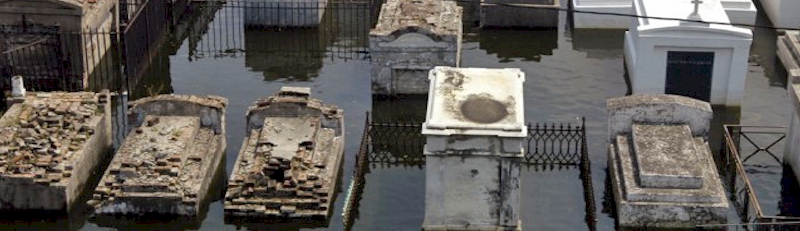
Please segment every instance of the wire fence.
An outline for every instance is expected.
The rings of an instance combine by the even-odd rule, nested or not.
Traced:
[[[723,178],[727,183],[728,194],[740,219],[740,224],[710,225],[699,226],[703,228],[726,228],[730,230],[800,230],[800,217],[780,213],[770,214],[764,211],[764,206],[776,201],[765,201],[764,197],[759,197],[759,193],[778,195],[783,194],[770,191],[758,191],[754,185],[753,179],[762,180],[767,176],[757,174],[764,172],[758,169],[783,169],[784,165],[782,159],[778,155],[776,149],[783,148],[786,136],[784,127],[724,125],[724,152],[721,170]],[[779,188],[769,187],[770,190],[782,190]],[[796,195],[787,195],[792,198]],[[792,172],[786,168],[784,171]],[[794,176],[790,176],[794,182]]]

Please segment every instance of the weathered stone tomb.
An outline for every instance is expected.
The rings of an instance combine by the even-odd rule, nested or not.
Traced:
[[[707,140],[712,114],[711,108],[708,103],[686,97],[673,95],[658,95],[643,94],[610,99],[607,103],[609,118],[609,138],[608,167],[615,204],[618,226],[626,228],[694,228],[697,224],[725,224],[728,211],[728,201],[720,180]]]
[[[255,217],[326,220],[330,214],[338,183],[337,179],[343,159],[344,141],[343,111],[334,105],[323,104],[320,100],[310,97],[310,88],[283,87],[281,91],[270,97],[264,98],[254,103],[247,112],[247,128],[248,134],[244,141],[229,181],[224,203],[225,214],[229,217]]]
[[[214,174],[224,158],[225,142],[225,111],[227,99],[215,96],[200,97],[191,95],[159,95],[130,102],[128,117],[132,130],[126,138],[109,165],[88,204],[94,208],[94,213],[98,215],[146,215],[161,214],[194,217],[205,203]]]
[[[788,79],[787,82],[787,91],[789,95],[789,99],[792,106],[792,114],[787,138],[789,142],[786,142],[787,146],[785,150],[784,159],[785,163],[792,167],[795,177],[800,179],[800,32],[796,31],[786,31],[786,33],[778,38],[777,47],[777,55],[786,69]]]
[[[800,83],[800,31],[786,31],[784,35],[778,36],[777,43],[777,55],[786,70],[790,89],[792,83]]]
[[[452,1],[425,0],[388,0],[382,7],[377,24],[369,33],[370,43],[372,86],[373,94],[427,94],[429,85],[428,72],[435,66],[458,66],[460,62],[460,54],[462,38],[462,8]]]
[[[14,103],[0,119],[0,209],[27,210],[68,210],[76,203],[76,199],[82,194],[85,185],[111,146],[111,124],[109,95],[107,91],[98,94],[89,92],[71,93],[58,92],[46,93],[27,92],[26,96],[10,99]]]
[[[426,120],[422,127],[422,134],[426,136],[424,151],[426,166],[426,192],[423,230],[521,230],[520,214],[520,164],[524,155],[522,144],[528,130],[524,123],[523,83],[526,75],[518,69],[496,69],[437,67],[430,72],[431,83]]]

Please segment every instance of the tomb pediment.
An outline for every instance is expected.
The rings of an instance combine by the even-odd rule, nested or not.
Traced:
[[[665,27],[661,26],[643,26],[638,29],[639,34],[643,36],[687,38],[708,39],[712,38],[725,39],[752,39],[752,33],[750,30],[736,27],[727,26],[705,25],[707,26],[669,26]]]

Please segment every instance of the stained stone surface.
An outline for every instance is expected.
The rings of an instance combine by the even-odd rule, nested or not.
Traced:
[[[695,167],[697,163],[704,161],[703,157],[697,149],[692,139],[682,139],[685,137],[691,137],[691,133],[687,125],[657,125],[635,124],[632,131],[634,150],[637,155],[636,164],[639,169],[639,173],[640,183],[642,187],[654,188],[681,188],[688,189],[701,188],[703,184],[700,174],[701,169]]]
[[[434,89],[429,95],[429,106],[426,121],[423,126],[423,132],[429,132],[433,134],[478,134],[487,135],[491,133],[509,137],[518,135],[524,126],[522,89],[522,85],[525,80],[525,74],[518,69],[512,68],[499,69],[436,67],[430,73],[429,77],[432,81],[430,89]]]
[[[429,71],[435,66],[459,66],[462,35],[462,9],[455,2],[431,0],[390,0],[383,4],[376,26],[369,32],[372,72],[372,84],[373,94],[427,94],[429,83],[427,76]]]
[[[225,98],[169,95],[161,95],[132,102],[130,112],[135,115],[141,113],[142,118],[142,123],[134,127],[112,160],[88,204],[94,207],[94,212],[100,215],[123,214],[137,215],[146,214],[164,214],[186,216],[196,216],[205,201],[214,172],[220,164],[225,149],[224,130],[219,129],[224,126],[224,110],[226,103]],[[135,126],[138,121],[134,119],[132,122]]]
[[[106,92],[98,94],[89,92],[73,93],[58,92],[48,93],[28,92],[27,97],[10,100],[17,103],[12,105],[0,120],[0,209],[29,209],[62,210],[68,209],[75,203],[90,175],[96,168],[111,144],[111,133],[109,96]]]
[[[660,95],[634,96],[610,99],[608,105],[610,115],[609,120],[615,122],[610,127],[609,170],[619,226],[627,228],[692,228],[698,225],[727,223],[728,202],[703,131],[707,131],[709,125],[699,126],[698,118],[711,118],[706,116],[708,103],[680,96]],[[667,113],[667,108],[679,110]],[[625,117],[629,120],[626,127]]]
[[[225,214],[231,217],[272,217],[295,218],[326,219],[330,214],[335,191],[338,186],[337,177],[343,157],[343,112],[335,106],[322,104],[319,100],[309,97],[310,89],[285,87],[279,93],[256,102],[248,112],[248,126],[249,134],[244,141],[229,181],[224,204]]]

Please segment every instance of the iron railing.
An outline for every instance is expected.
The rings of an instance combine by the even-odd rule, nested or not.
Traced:
[[[117,89],[119,72],[118,53],[119,44],[116,39],[117,32],[94,31],[74,32],[40,31],[36,32],[26,31],[6,31],[1,33],[13,44],[0,53],[0,68],[2,79],[0,86],[3,90],[10,90],[10,77],[18,75],[23,76],[25,86],[30,91],[81,91],[85,90],[96,91],[103,89]]]
[[[766,214],[763,209],[763,204],[757,195],[757,191],[753,184],[749,175],[757,172],[745,166],[762,167],[760,168],[771,167],[783,168],[782,158],[778,157],[773,149],[780,147],[786,136],[784,127],[724,125],[724,164],[721,170],[723,176],[726,180],[730,198],[740,218],[740,224],[722,225],[706,225],[700,227],[722,227],[746,230],[800,230],[800,217],[796,217]]]
[[[372,168],[381,167],[417,167],[422,168],[425,164],[423,149],[426,141],[421,132],[421,122],[372,122],[368,112],[364,126],[364,131],[359,150],[356,154],[356,163],[353,173],[353,178],[348,190],[343,213],[343,220],[345,227],[349,230],[358,214],[358,204],[365,185],[364,177]],[[585,220],[590,230],[595,230],[596,210],[591,174],[591,165],[588,154],[586,139],[585,119],[582,118],[579,126],[568,124],[529,124],[528,129],[527,143],[524,163],[539,170],[561,166],[576,166],[580,168],[580,178],[583,186],[586,215]]]

